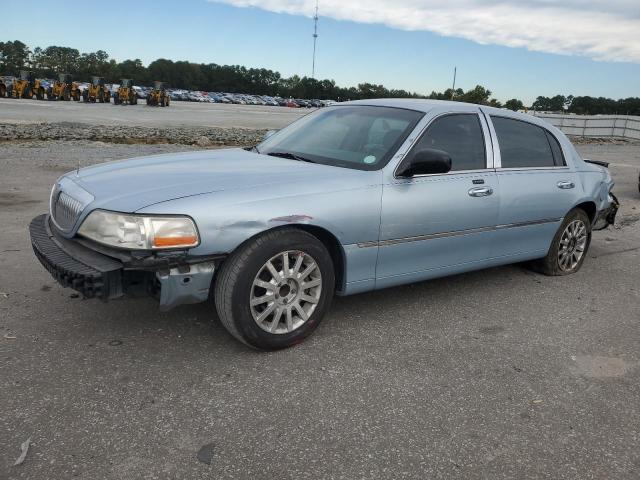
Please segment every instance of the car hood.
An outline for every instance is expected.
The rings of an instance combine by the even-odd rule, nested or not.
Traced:
[[[249,189],[265,187],[280,183],[295,184],[302,182],[320,182],[324,179],[343,178],[363,173],[362,171],[352,170],[267,156],[239,149],[220,149],[203,151],[166,154],[111,162],[84,168],[76,172],[70,172],[66,177],[95,197],[90,207],[126,212],[133,212],[154,204],[185,197],[233,189]]]

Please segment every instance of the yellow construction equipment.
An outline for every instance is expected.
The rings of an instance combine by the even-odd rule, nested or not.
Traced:
[[[95,103],[96,101],[100,103],[109,103],[111,94],[110,95],[110,90],[106,87],[105,82],[103,77],[93,76],[91,83],[85,90],[83,94],[83,98],[84,102],[90,102]]]
[[[134,89],[133,88],[133,79],[123,79],[120,81],[120,85],[117,91],[114,95],[114,104],[128,104],[133,105],[137,104],[138,99]]]
[[[7,96],[7,80],[4,76],[0,76],[0,98],[3,98]]]
[[[8,88],[9,97],[17,99],[20,98],[26,98],[31,99],[35,95],[38,100],[43,100],[45,97],[45,90],[40,80],[35,79],[33,73],[29,71],[20,71],[20,78],[15,78],[9,90]]]
[[[59,74],[59,79],[51,86],[47,92],[47,96],[49,100],[63,100],[68,101],[72,99],[79,102],[81,93],[78,85],[76,82],[72,82],[72,76],[69,74]]]
[[[150,91],[147,97],[147,105],[154,106],[158,106],[158,105],[162,107],[169,106],[170,102],[170,97],[166,90],[166,84],[163,82],[155,81],[153,90]]]

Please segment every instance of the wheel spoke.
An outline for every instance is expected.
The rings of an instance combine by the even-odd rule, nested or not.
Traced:
[[[295,303],[293,306],[298,313],[301,318],[305,321],[308,320],[308,316],[306,312],[304,310],[299,304],[300,303]]]
[[[304,280],[309,274],[315,270],[317,266],[315,263],[316,262],[311,262],[303,272],[299,275],[300,280]]]
[[[275,285],[271,283],[263,281],[257,278],[254,282],[254,286],[257,286],[265,289],[270,292],[274,292],[275,290]]]
[[[278,307],[275,312],[273,318],[271,325],[269,326],[269,330],[271,333],[275,333],[280,322],[280,318],[282,317],[283,309],[284,308]]]
[[[271,261],[268,261],[266,264],[267,269],[268,269],[272,276],[276,281],[280,281],[283,277],[282,277],[281,273],[276,270]]]
[[[297,256],[296,261],[293,268],[293,272],[291,272],[295,275],[299,273],[300,268],[302,265],[304,258],[304,253],[303,255],[302,253]]]
[[[287,331],[289,332],[293,330],[293,323],[292,312],[291,307],[290,307],[286,309],[286,321]]]
[[[290,273],[289,270],[289,252],[284,252],[282,255],[283,271],[284,277],[288,277]]]
[[[265,310],[260,313],[256,320],[260,323],[264,321],[276,308],[276,304],[272,302],[272,304],[268,306]]]
[[[308,282],[304,282],[301,284],[301,288],[303,291],[317,286],[321,285],[321,280],[319,277],[318,279],[314,279]]]
[[[261,304],[273,301],[275,299],[275,295],[271,293],[272,294],[267,294],[263,296],[254,298],[250,300],[250,305],[253,306],[261,305]]]
[[[300,301],[304,301],[309,303],[316,304],[318,303],[318,299],[312,296],[304,294],[303,293],[300,297]]]

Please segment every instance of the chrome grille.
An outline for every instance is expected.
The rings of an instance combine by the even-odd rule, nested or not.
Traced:
[[[83,208],[83,204],[63,191],[59,192],[54,192],[54,196],[51,203],[51,214],[57,226],[64,230],[68,230],[73,227]]]

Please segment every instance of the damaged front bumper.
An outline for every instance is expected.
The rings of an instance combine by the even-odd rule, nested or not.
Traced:
[[[29,227],[32,246],[36,256],[41,263],[62,286],[74,289],[85,298],[97,298],[106,301],[127,296],[151,295],[159,299],[160,310],[167,310],[181,304],[199,303],[207,300],[214,273],[225,255],[218,255],[202,257],[190,256],[186,251],[172,252],[131,252],[112,249],[81,239],[68,239],[56,234],[55,229],[51,227],[49,215],[43,214],[33,219]]]
[[[615,218],[619,209],[620,204],[616,196],[611,192],[609,192],[610,200],[609,206],[603,209],[597,213],[592,226],[592,230],[600,230],[605,229],[609,225],[613,225],[615,222]]]

